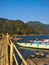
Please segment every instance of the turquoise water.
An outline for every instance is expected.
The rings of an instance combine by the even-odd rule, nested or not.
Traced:
[[[49,55],[49,50],[45,50],[37,49],[29,48],[21,47],[16,44],[17,42],[15,42],[15,44],[24,58],[26,59],[32,55],[35,55],[35,52],[42,52],[45,56],[46,58],[46,55]],[[49,36],[45,36],[47,35],[43,36],[16,36],[19,38],[23,38],[23,40],[19,41],[18,42],[28,42],[28,40],[33,40],[37,38],[40,39],[44,38],[49,39]],[[20,64],[21,62],[21,61],[19,57],[15,51],[15,54],[19,62]],[[15,65],[15,64],[14,63],[14,65]]]

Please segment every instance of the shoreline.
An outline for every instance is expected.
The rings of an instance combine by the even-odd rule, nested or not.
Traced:
[[[31,35],[19,35],[15,34],[10,36],[42,36],[49,35],[49,34],[43,34]]]

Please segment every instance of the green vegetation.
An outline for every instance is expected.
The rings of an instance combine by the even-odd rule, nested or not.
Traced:
[[[47,24],[43,24],[37,21],[32,22],[34,21],[30,21],[26,23],[22,22],[24,21],[18,20],[10,20],[2,18],[0,18],[0,34],[3,33],[4,33],[4,34],[8,32],[9,34],[13,34],[24,35],[31,35],[44,34],[49,34],[49,25]]]

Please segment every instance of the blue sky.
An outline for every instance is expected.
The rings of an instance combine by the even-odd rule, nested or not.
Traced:
[[[25,22],[32,21],[40,21],[42,23],[49,24],[49,0],[0,0],[0,18],[5,18],[15,20],[21,20]]]

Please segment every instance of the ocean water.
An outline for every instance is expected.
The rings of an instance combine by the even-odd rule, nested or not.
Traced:
[[[42,52],[45,56],[46,58],[46,55],[49,55],[49,50],[36,49],[31,48],[27,48],[19,46],[16,44],[17,42],[15,42],[15,44],[24,58],[26,59],[32,55],[35,55],[36,52]],[[23,38],[23,40],[19,41],[18,42],[26,42],[24,43],[28,42],[28,40],[40,39],[45,38],[45,39],[49,39],[49,36],[47,35],[43,36],[15,36],[18,38]],[[19,63],[19,65],[21,64],[21,60],[16,52],[14,51],[16,56]],[[15,65],[15,63],[13,64]]]
[[[39,39],[44,39],[42,38],[47,39],[49,39],[49,35],[43,35],[39,36],[15,36],[18,38],[22,38],[24,39],[19,42],[28,42],[28,40],[32,40]]]

